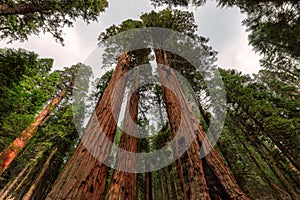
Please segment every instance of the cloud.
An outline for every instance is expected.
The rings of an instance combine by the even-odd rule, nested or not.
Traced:
[[[218,49],[225,45],[231,37],[236,37],[239,33],[241,25],[241,20],[242,16],[237,8],[223,9],[218,8],[215,1],[208,1],[205,6],[201,7],[195,11],[195,20],[198,25],[198,29],[199,34],[210,38],[210,43]]]
[[[141,14],[152,10],[153,8],[150,4],[149,0],[128,0],[124,1],[110,1],[105,13],[102,13],[99,18],[99,22],[94,22],[88,25],[79,19],[72,28],[64,28],[65,47],[55,41],[50,34],[41,34],[39,36],[33,36],[25,43],[15,42],[12,44],[7,44],[3,41],[0,41],[0,47],[23,48],[37,53],[42,57],[49,57],[55,59],[54,68],[56,69],[71,65],[80,62],[84,62],[97,47],[97,38],[100,33],[113,24],[118,24],[127,19],[138,19]],[[195,18],[199,28],[199,34],[210,38],[209,45],[219,52],[218,58],[219,58],[218,64],[225,67],[236,68],[248,73],[256,72],[258,69],[258,56],[253,53],[247,43],[247,35],[244,29],[241,25],[241,21],[244,17],[237,8],[225,9],[216,8],[216,1],[207,1],[206,5],[195,10]]]
[[[233,69],[233,68],[248,74],[257,73],[260,68],[259,62],[260,56],[253,51],[252,51],[250,46],[248,44],[247,35],[245,32],[241,32],[238,36],[237,38],[233,38],[230,42],[223,47],[219,56],[218,65],[225,68],[229,68]]]
[[[199,26],[199,34],[206,37],[209,37],[209,43],[213,48],[215,50],[219,52],[218,56],[218,60],[217,64],[222,67],[229,68],[234,68],[245,73],[250,73],[250,74],[258,72],[259,68],[259,56],[252,51],[252,47],[248,45],[247,33],[245,32],[245,28],[241,24],[245,16],[241,14],[238,8],[217,8],[217,5],[215,1],[208,1],[205,6],[200,8],[195,11],[195,17],[196,21]]]
[[[85,58],[84,54],[81,54],[78,38],[74,29],[72,28],[65,28],[64,30],[65,46],[63,46],[59,43],[55,42],[54,38],[48,33],[44,34],[40,34],[39,36],[31,36],[28,41],[22,43],[18,42],[14,42],[11,44],[7,44],[3,41],[1,41],[0,45],[4,47],[11,48],[23,48],[29,51],[33,51],[37,53],[41,57],[54,58],[54,69],[60,69],[63,67],[69,66],[78,62]]]

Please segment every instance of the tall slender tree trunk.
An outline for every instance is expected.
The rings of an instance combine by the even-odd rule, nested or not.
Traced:
[[[272,192],[273,197],[276,197],[277,195],[277,194],[283,199],[287,200],[291,200],[290,196],[287,192],[282,190],[276,183],[275,185],[275,179],[269,175],[270,174],[265,173],[266,169],[258,159],[254,152],[249,149],[249,144],[247,144],[245,140],[238,138],[238,140],[242,145],[247,152],[251,159],[255,164],[259,171],[262,175],[261,176],[266,182],[270,187],[273,192]],[[276,195],[273,194],[275,193]]]
[[[58,151],[58,147],[57,147],[53,149],[50,155],[44,165],[43,168],[34,182],[31,186],[26,194],[23,198],[23,200],[30,200],[34,191],[34,189],[35,191],[38,184],[42,179],[42,178],[45,174],[45,173],[49,166],[51,161],[52,161],[52,159],[57,151]]]
[[[162,177],[165,189],[166,199],[171,200],[170,193],[169,185],[170,186],[168,179],[169,175],[169,174],[166,169],[167,168],[163,168],[161,169],[162,175]]]
[[[179,84],[175,74],[168,65],[169,65],[165,52],[159,49],[155,49],[155,53],[156,59],[158,66],[158,71],[159,79],[162,85],[162,92],[164,101],[165,101],[167,113],[169,120],[173,137],[175,137],[175,134],[186,135],[190,138],[187,139],[192,139],[190,134],[194,134],[196,119],[193,123],[190,116],[192,113],[191,109],[188,106],[187,100],[184,96],[179,86]],[[202,165],[202,161],[198,155],[200,151],[200,147],[197,142],[198,141],[193,139],[191,145],[179,160],[176,161],[180,179],[181,185],[183,186],[184,194],[184,199],[210,199]],[[177,142],[178,147],[175,147],[180,150],[185,148],[187,142],[182,136]],[[176,132],[180,130],[189,131],[188,134],[180,132]],[[184,127],[179,130],[179,126]],[[176,95],[172,93],[176,91]],[[180,95],[182,96],[175,96]]]
[[[286,178],[281,172],[279,168],[277,166],[273,157],[265,148],[266,147],[262,145],[260,139],[254,136],[249,134],[244,126],[240,121],[236,121],[237,126],[240,127],[246,137],[248,138],[252,145],[253,146],[256,148],[260,155],[267,163],[280,182],[283,186],[285,190],[286,191],[291,195],[293,199],[297,199],[298,197],[300,200],[300,197],[294,189],[290,183]],[[242,143],[245,148],[247,148],[247,146],[244,142]],[[277,192],[282,193],[282,189],[281,189]],[[275,181],[271,181],[271,183],[273,186],[274,182]],[[277,185],[276,189],[279,188]]]
[[[15,191],[18,191],[23,189],[23,187],[21,187],[27,183],[29,178],[30,178],[30,174],[31,176],[33,171],[34,171],[34,167],[30,167],[26,172],[26,175],[22,178],[20,182],[17,183],[17,185],[14,185],[13,189],[10,191],[9,192],[5,198],[6,199],[11,199],[15,196]],[[21,196],[17,195],[18,200],[19,199],[20,199],[19,197]]]
[[[163,86],[163,97],[167,107],[167,113],[170,121],[172,133],[176,133],[180,125],[184,127],[183,129],[190,135],[196,134],[197,139],[192,141],[190,148],[186,152],[188,156],[187,162],[182,164],[187,165],[182,168],[188,170],[189,180],[184,189],[188,192],[189,199],[197,198],[198,199],[209,199],[209,196],[203,170],[202,162],[199,155],[200,151],[200,147],[197,141],[198,140],[202,145],[204,150],[211,148],[210,153],[205,158],[207,163],[219,180],[222,186],[230,199],[249,199],[243,192],[236,183],[227,167],[225,165],[222,159],[216,150],[212,147],[210,143],[203,143],[205,137],[205,133],[197,122],[197,120],[191,109],[178,81],[175,74],[169,66],[166,52],[158,49],[155,49],[156,60],[158,64],[159,79]],[[177,98],[170,89],[176,92]],[[189,163],[189,165],[185,164]]]
[[[263,123],[259,119],[254,116],[252,112],[251,113],[244,102],[239,102],[239,100],[235,97],[237,96],[232,96],[232,99],[239,104],[242,109],[244,113],[246,113],[253,122],[258,126],[259,130],[265,133],[267,137],[269,137],[276,146],[282,151],[292,164],[296,167],[299,172],[300,170],[300,164],[299,153],[295,151],[293,151],[294,149],[286,147],[282,142],[281,140],[276,137],[276,134],[272,134],[272,132],[267,130]],[[287,140],[293,139],[291,138],[284,138]],[[292,153],[295,152],[297,153]]]
[[[144,199],[147,200],[153,200],[153,192],[152,181],[153,183],[152,176],[152,172],[148,170],[150,170],[150,165],[151,163],[146,160],[145,165],[146,172],[144,173],[145,179],[145,186]],[[148,140],[145,138],[142,139],[146,139],[147,145],[146,150],[145,148],[146,152],[150,152],[149,144],[149,140]],[[148,129],[147,134],[148,136],[149,130],[149,129]]]
[[[116,161],[116,168],[113,173],[108,191],[106,197],[107,200],[134,200],[135,177],[135,173],[124,172],[117,169],[123,167],[124,165],[124,169],[127,168],[135,169],[136,165],[136,158],[134,157],[131,158],[124,154],[120,151],[118,151]],[[130,99],[127,99],[127,103],[126,110],[124,118],[123,130],[120,141],[119,145],[119,149],[122,149],[126,151],[136,153],[137,151],[137,139],[138,129],[137,125],[138,121],[139,88],[139,78],[138,69],[134,75],[134,80],[132,85],[130,94],[132,94]],[[125,131],[130,131],[130,136],[129,134]],[[133,123],[129,123],[132,121]]]
[[[84,200],[95,200],[102,199],[105,188],[108,167],[99,160],[108,161],[112,145],[102,141],[107,138],[112,144],[113,142],[120,110],[122,103],[124,92],[126,86],[127,78],[120,79],[129,69],[131,58],[127,53],[123,53],[119,59],[111,80],[93,114],[75,151],[67,163],[46,199],[61,199]]]
[[[64,97],[67,89],[71,86],[70,85],[60,91],[60,93],[55,97],[52,100],[39,114],[35,119],[33,123],[29,125],[26,129],[22,131],[21,136],[16,138],[5,150],[1,152],[0,157],[0,165],[1,163],[0,175],[8,168],[11,162],[15,159],[18,154],[26,144],[33,136],[36,132],[39,126],[43,124],[49,118],[51,113],[55,107],[59,104]]]
[[[166,197],[166,193],[164,183],[162,175],[163,177],[163,175],[160,169],[158,172],[159,180],[161,191],[161,200],[167,200]]]
[[[169,165],[168,168],[170,175],[170,180],[171,192],[171,196],[172,198],[170,199],[175,199],[175,200],[179,199],[178,191],[176,183],[176,180],[174,178],[173,169],[172,171],[173,165]]]
[[[152,173],[150,172],[146,172],[145,175],[145,196],[144,196],[145,198],[143,199],[147,200],[151,200],[153,199],[152,192]]]
[[[4,188],[0,190],[0,199],[4,199],[7,195],[17,183],[20,179],[25,173],[29,167],[29,165],[26,165],[18,175],[12,179],[10,181]]]
[[[282,173],[284,173],[286,178],[289,179],[289,183],[294,182],[294,184],[298,186],[297,189],[299,192],[300,182],[300,173],[294,165],[290,162],[288,158],[286,158],[283,154],[284,158],[280,158],[285,160],[284,161],[288,162],[288,168],[284,165],[283,165],[281,161],[280,162],[275,154],[274,156],[274,151],[273,153],[269,146],[262,142],[263,143],[260,143],[262,149],[267,152],[268,155],[270,155],[269,159],[272,158],[277,161],[276,163],[277,167],[281,170]]]

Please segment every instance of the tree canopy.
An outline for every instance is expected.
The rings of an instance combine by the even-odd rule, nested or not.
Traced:
[[[68,26],[72,26],[75,20],[81,19],[88,23],[92,21],[97,21],[100,13],[104,11],[108,4],[107,0],[91,0],[85,1],[81,0],[77,1],[59,0],[52,0],[38,1],[32,0],[28,1],[14,0],[0,0],[0,39],[8,39],[8,41],[17,40],[23,41],[28,39],[28,36],[42,32],[47,33],[51,33],[56,40],[63,43],[62,32],[62,28]]]

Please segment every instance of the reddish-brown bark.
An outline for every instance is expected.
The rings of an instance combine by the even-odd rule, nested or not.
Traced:
[[[202,148],[207,149],[211,149],[211,151],[206,155],[205,159],[210,168],[214,173],[219,180],[220,183],[230,199],[239,199],[243,200],[245,199],[249,199],[242,190],[241,190],[231,174],[231,173],[224,163],[221,157],[217,151],[217,150],[212,147],[210,143],[203,143],[203,142],[205,138],[205,133],[200,126],[199,124],[198,126],[197,138],[201,143],[202,145],[206,145]]]
[[[136,161],[135,157],[130,157],[126,155],[119,151],[117,154],[116,168],[113,172],[108,191],[105,199],[112,200],[134,200],[135,177],[135,173],[124,172],[117,169],[121,168],[133,170],[136,166]],[[134,79],[135,79],[132,86],[131,93],[131,98],[127,100],[126,110],[124,118],[123,131],[121,137],[120,142],[118,147],[127,151],[135,153],[137,152],[137,137],[138,129],[137,125],[138,119],[138,112],[139,94],[138,90],[139,84],[138,71],[134,71],[138,73],[136,73]],[[130,135],[125,132],[130,130]],[[135,122],[130,124],[130,121]],[[133,90],[138,89],[135,91]]]
[[[127,79],[121,79],[128,70],[131,58],[126,52],[120,56],[111,80],[93,114],[75,151],[67,163],[46,199],[53,199],[92,200],[102,199],[105,188],[108,167],[100,161],[103,161],[109,159],[111,148],[111,143],[103,142],[105,138],[113,142],[114,138],[119,114],[122,102]],[[111,108],[113,104],[115,108]]]
[[[0,156],[0,160],[1,168],[0,175],[9,167],[10,163],[14,160],[17,155],[31,138],[35,133],[40,125],[42,125],[49,117],[54,108],[58,105],[63,98],[66,92],[67,87],[66,89],[61,90],[59,94],[55,97],[52,100],[39,114],[35,119],[33,123],[29,125],[26,129],[22,131],[21,136],[15,139],[5,150],[1,152]]]
[[[153,199],[152,194],[152,172],[146,172],[144,173],[145,175],[145,190],[144,199],[147,200],[151,200]]]
[[[202,164],[199,154],[200,152],[199,142],[202,145],[204,150],[211,149],[210,153],[205,158],[206,162],[219,180],[220,183],[230,199],[249,199],[242,191],[236,183],[227,167],[225,165],[222,159],[216,150],[212,147],[210,143],[203,143],[206,135],[197,121],[197,119],[191,109],[178,81],[174,72],[170,69],[166,52],[165,52],[156,48],[155,53],[158,66],[159,79],[163,86],[162,88],[164,100],[167,107],[167,112],[171,126],[172,132],[176,133],[179,128],[179,124],[186,131],[185,135],[190,137],[195,134],[196,138],[192,142],[189,148],[183,157],[187,157],[187,162],[181,162],[178,167],[180,171],[187,170],[188,174],[188,181],[184,186],[185,194],[187,189],[191,192],[185,195],[185,199],[187,195],[193,195],[187,198],[189,199],[195,198],[202,199],[210,199],[204,176]],[[171,91],[176,92],[177,98]],[[180,104],[176,103],[176,99]],[[180,172],[180,176],[184,173]],[[181,114],[182,118],[179,118]],[[176,162],[180,162],[181,159]]]
[[[168,62],[163,51],[158,49],[155,49],[156,60],[158,64],[158,69],[159,79],[162,85],[162,92],[164,101],[165,101],[167,113],[169,120],[173,137],[175,137],[175,134],[180,134],[180,138],[177,142],[178,148],[185,148],[187,140],[191,140],[191,137],[197,129],[196,125],[197,121],[193,118],[193,114],[183,93],[181,89],[177,79],[175,73],[170,70],[170,67],[166,67],[163,65],[168,65]],[[180,159],[177,160],[177,168],[179,173],[180,181],[184,191],[184,199],[210,199],[202,165],[202,161],[199,156],[200,147],[196,139],[193,139],[190,146]],[[185,138],[181,137],[183,135],[188,136]],[[179,131],[184,131],[188,133],[178,132]]]

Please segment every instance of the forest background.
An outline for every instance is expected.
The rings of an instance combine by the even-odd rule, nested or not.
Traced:
[[[107,16],[108,22],[101,18],[101,13],[109,12],[109,3],[104,0],[70,2],[58,1],[31,2],[13,1],[0,1],[0,36],[3,47],[0,51],[0,105],[0,140],[1,182],[0,199],[108,199],[299,199],[299,189],[300,94],[299,81],[300,69],[299,65],[300,49],[300,5],[298,1],[255,1],[223,0],[217,1],[220,10],[233,7],[243,13],[243,25],[248,31],[248,41],[260,57],[259,68],[253,59],[258,57],[242,46],[233,26],[227,25],[220,32],[212,28],[212,42],[201,36],[201,23],[196,20],[209,17],[200,16],[202,6],[217,6],[208,1],[150,1],[157,11],[134,14],[133,9],[126,10],[134,15],[132,20],[128,16],[114,17]],[[150,64],[154,56],[157,63],[169,65],[176,70],[189,82],[194,93],[183,93],[185,86],[177,86],[182,79],[171,72],[170,78],[175,84],[170,85],[182,95],[183,108],[189,110],[189,106],[196,106],[199,112],[189,115],[187,111],[182,111],[184,118],[198,119],[200,124],[196,129],[197,138],[183,156],[170,166],[155,171],[136,174],[121,172],[97,162],[87,151],[82,143],[95,133],[92,117],[85,131],[85,138],[79,138],[78,127],[84,124],[84,104],[86,99],[95,103],[97,113],[106,113],[99,116],[100,124],[112,141],[119,142],[119,147],[128,148],[133,152],[149,152],[160,148],[173,137],[179,120],[175,98],[165,88],[158,85],[150,85],[137,91],[127,104],[128,116],[124,113],[122,126],[126,126],[126,118],[131,117],[143,129],[135,131],[150,134],[156,128],[149,125],[148,111],[159,119],[157,123],[163,128],[149,139],[133,139],[117,128],[117,122],[111,121],[110,102],[116,82],[126,71],[141,63]],[[93,84],[92,95],[88,94],[89,86],[86,81],[92,73],[89,63],[79,62],[85,56],[81,51],[88,52],[93,50],[93,45],[105,44],[106,39],[118,33],[135,28],[153,26],[172,29],[193,38],[197,42],[193,44],[193,48],[202,50],[200,55],[202,68],[216,69],[222,77],[226,93],[226,117],[224,127],[215,149],[202,160],[197,157],[205,135],[214,116],[221,108],[211,108],[212,94],[200,73],[193,70],[191,64],[175,54],[154,48],[151,55],[149,49],[127,52],[114,59],[115,71],[104,68]],[[141,83],[150,77],[162,81],[163,70],[158,65],[156,73],[145,76],[149,71],[139,75]],[[100,25],[96,23],[86,26],[81,22],[76,23],[74,28],[65,28],[80,18],[88,24],[99,19]],[[79,103],[74,106],[73,91],[78,91],[85,99],[79,99]],[[119,91],[120,97],[128,92],[131,86],[124,83]],[[19,46],[36,49],[37,52],[10,48]],[[59,52],[59,56],[38,56],[51,51]],[[54,50],[52,41],[48,44],[49,37],[59,45],[67,45]],[[207,19],[206,27],[222,20]],[[95,30],[99,28],[97,34],[92,31],[88,33],[81,31],[87,27]],[[250,76],[230,68],[238,68],[245,72],[256,72]],[[220,49],[220,61],[214,46],[210,47],[214,42]],[[193,7],[199,8],[199,14],[186,11]],[[78,61],[69,60],[70,52],[77,52],[74,56]],[[75,80],[78,76],[85,84],[76,85]],[[226,40],[225,46],[222,35],[236,38]],[[72,33],[70,39],[64,35],[64,31]],[[191,129],[190,122],[186,120],[186,128]],[[40,39],[32,37],[33,33],[42,37]],[[117,102],[121,109],[122,97]],[[75,43],[78,48],[73,48],[71,43]],[[196,103],[190,102],[191,95]],[[121,16],[114,12],[111,16]],[[140,84],[133,80],[131,84]],[[152,105],[158,109],[151,110]],[[96,57],[92,54],[89,60]],[[181,6],[183,10],[176,10]],[[38,51],[40,45],[44,46]]]

